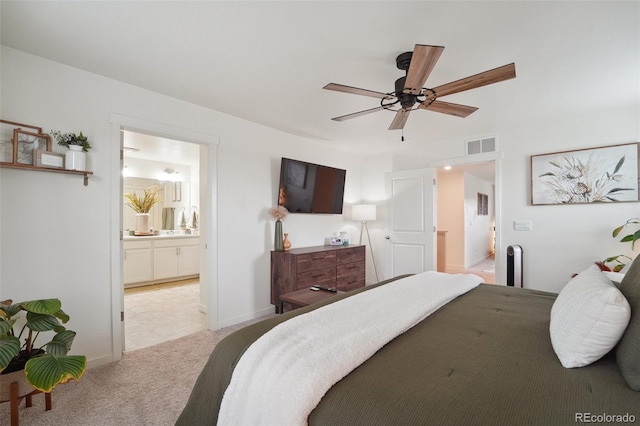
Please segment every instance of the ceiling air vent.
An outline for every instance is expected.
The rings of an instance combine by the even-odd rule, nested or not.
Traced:
[[[496,152],[496,136],[479,139],[466,141],[467,147],[466,154],[467,156],[491,152]]]

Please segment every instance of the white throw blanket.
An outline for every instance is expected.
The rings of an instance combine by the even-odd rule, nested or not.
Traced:
[[[445,304],[479,285],[483,279],[474,275],[452,275],[430,271],[398,280],[298,316],[278,325],[254,342],[242,356],[234,370],[231,381],[223,397],[217,425],[306,425],[308,416],[332,386],[369,358],[383,346],[418,323]]]

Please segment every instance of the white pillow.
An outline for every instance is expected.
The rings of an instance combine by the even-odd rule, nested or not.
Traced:
[[[625,275],[624,273],[617,272],[603,271],[603,274],[608,278],[618,287]]]
[[[550,333],[552,345],[562,365],[566,368],[582,367],[591,364],[609,352],[616,344],[623,334],[629,322],[631,310],[629,304],[624,296],[617,288],[599,269],[596,265],[592,266],[576,276],[562,289],[552,307],[550,319]]]

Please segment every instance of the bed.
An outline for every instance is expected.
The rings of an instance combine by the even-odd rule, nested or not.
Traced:
[[[524,425],[633,422],[640,420],[640,317],[632,314],[640,311],[640,261],[635,261],[619,286],[631,312],[619,343],[602,357],[584,367],[566,369],[560,362],[550,338],[550,315],[558,295],[536,290],[481,284],[446,304],[378,350],[374,355],[328,389],[306,420],[311,425],[382,425],[515,424]],[[250,325],[230,335],[217,345],[199,376],[188,401],[176,425],[212,425],[217,423],[222,400],[239,360],[252,344],[279,324],[346,298],[352,298],[407,277],[399,277]],[[260,423],[277,424],[266,413]],[[282,391],[276,380],[272,385],[274,394]],[[387,319],[392,323],[396,313],[389,311]]]

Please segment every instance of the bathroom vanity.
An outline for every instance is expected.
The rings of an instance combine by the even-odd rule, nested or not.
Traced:
[[[199,277],[199,239],[198,235],[173,234],[163,234],[155,236],[124,236],[124,287],[131,287],[169,281]]]

